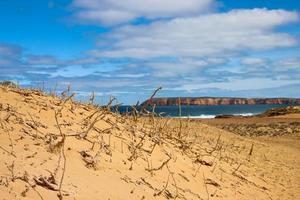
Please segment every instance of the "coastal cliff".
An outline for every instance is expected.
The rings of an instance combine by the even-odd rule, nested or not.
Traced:
[[[154,98],[150,100],[147,100],[141,104],[144,105],[152,105],[154,104],[158,106],[172,106],[181,104],[182,105],[246,105],[267,104],[300,104],[300,98],[242,98],[220,97],[180,97],[182,98],[177,97],[174,97],[170,98]]]

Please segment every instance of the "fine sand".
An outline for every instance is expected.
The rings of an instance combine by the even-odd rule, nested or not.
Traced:
[[[298,116],[246,119],[191,120],[167,119],[162,119],[150,117],[125,117],[109,112],[109,109],[73,102],[71,93],[65,92],[61,98],[46,95],[38,91],[4,87],[0,87],[0,199],[46,199],[109,200],[174,199],[229,199],[274,199],[300,199],[300,142],[297,123],[299,120]],[[258,129],[265,134],[252,136],[240,134],[237,127],[231,132],[224,126],[244,123],[248,125],[265,124],[264,128]],[[282,125],[282,130],[289,130],[281,134],[270,134],[273,124],[279,124],[280,119],[289,124]],[[286,127],[292,125],[292,131]]]

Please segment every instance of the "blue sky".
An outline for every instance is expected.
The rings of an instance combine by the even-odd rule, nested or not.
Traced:
[[[14,80],[26,87],[40,87],[44,83],[47,90],[57,86],[59,90],[63,90],[70,84],[80,98],[85,99],[95,90],[99,103],[105,103],[110,96],[116,96],[120,102],[127,104],[145,100],[157,86],[163,86],[160,96],[230,96],[253,97],[299,97],[300,77],[300,3],[295,0],[242,0],[236,1],[226,0],[104,0],[1,0],[0,5],[0,80]]]

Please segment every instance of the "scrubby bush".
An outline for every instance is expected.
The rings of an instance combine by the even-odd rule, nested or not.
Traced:
[[[14,88],[18,87],[18,84],[15,83],[11,81],[1,81],[0,84],[1,86],[10,87],[14,87]]]

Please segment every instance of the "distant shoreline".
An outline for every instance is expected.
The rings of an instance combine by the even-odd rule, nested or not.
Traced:
[[[300,98],[283,98],[285,97],[279,98],[247,98],[227,97],[168,97],[164,98],[157,98],[149,99],[142,103],[142,105],[146,105],[167,106],[190,105],[203,105],[207,106],[212,105],[259,105],[280,104],[290,104],[295,105],[300,104]]]
[[[208,106],[204,105],[198,105],[166,106],[162,106],[148,107],[147,109],[150,113],[154,107],[155,114],[163,117],[172,118],[180,118],[201,119],[221,118],[244,117],[242,118],[250,117],[262,114],[267,111],[273,109],[280,108],[284,108],[292,106],[298,106],[291,104],[271,104],[263,105],[209,105]],[[124,114],[128,113],[129,115],[132,110],[132,106],[119,106],[117,111]],[[135,107],[138,111],[141,107]]]

